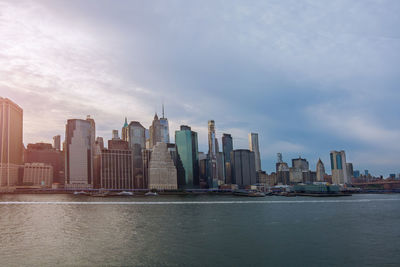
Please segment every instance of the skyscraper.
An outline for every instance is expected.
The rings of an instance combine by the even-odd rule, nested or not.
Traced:
[[[214,120],[209,120],[208,123],[208,145],[209,149],[208,153],[208,157],[209,165],[208,163],[209,173],[209,187],[217,187],[218,183],[218,179],[217,158],[217,144],[215,130],[215,124]]]
[[[321,159],[319,159],[316,167],[316,178],[318,182],[320,182],[324,181],[325,172],[325,168],[323,163]]]
[[[177,189],[177,170],[170,154],[168,151],[167,144],[163,142],[158,142],[153,148],[151,155],[148,171],[149,173],[149,181],[148,181],[150,189],[157,189],[161,190],[168,189]]]
[[[135,144],[140,146],[142,150],[143,149],[145,148],[145,144],[146,140],[145,135],[145,128],[137,121],[130,121],[129,125],[125,122],[123,129],[122,127],[123,135],[122,133],[123,140],[128,142],[129,144],[129,148],[132,149],[134,148]]]
[[[165,118],[164,109],[164,104],[162,107],[162,118],[159,119],[161,127],[160,129],[161,133],[161,141],[165,143],[169,143],[170,142],[169,129],[169,125],[168,120],[169,119]]]
[[[190,126],[181,125],[180,130],[175,132],[175,140],[177,152],[182,162],[185,173],[185,184],[180,186],[187,188],[193,188],[199,186],[199,179],[198,146],[197,133],[191,130]]]
[[[231,153],[231,166],[232,184],[236,184],[240,187],[250,186],[256,183],[255,157],[255,153],[249,150],[243,149],[233,150]]]
[[[68,119],[66,127],[65,140],[66,144],[65,159],[65,183],[67,188],[93,188],[93,154],[94,135],[95,129],[93,129],[94,125],[94,120]]]
[[[330,154],[331,165],[332,173],[332,183],[337,184],[342,184],[349,183],[349,178],[347,177],[346,162],[346,158],[345,151],[341,150],[343,151],[331,151]]]
[[[224,156],[225,172],[225,182],[226,184],[230,184],[231,182],[231,163],[230,154],[233,149],[233,141],[231,135],[229,134],[224,133],[222,137],[222,147]]]
[[[162,126],[158,117],[157,113],[156,113],[153,120],[152,124],[149,128],[150,136],[150,148],[153,148],[158,142],[162,142],[162,131],[161,133]]]
[[[18,180],[18,166],[22,165],[23,161],[23,109],[9,99],[0,97],[0,169],[0,186],[12,186],[17,184]]]
[[[249,149],[255,153],[255,165],[256,171],[261,171],[261,163],[259,147],[258,134],[256,133],[249,133],[248,138],[249,136]]]
[[[53,137],[53,148],[59,151],[60,151],[61,147],[61,136],[59,135],[57,135]]]

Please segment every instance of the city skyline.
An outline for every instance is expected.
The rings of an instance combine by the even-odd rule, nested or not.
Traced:
[[[161,116],[161,103],[165,103],[171,138],[180,125],[190,125],[198,134],[199,150],[207,153],[207,120],[216,120],[216,133],[219,140],[224,132],[232,134],[236,148],[248,148],[247,133],[256,131],[259,135],[262,166],[269,173],[274,170],[275,154],[282,151],[285,161],[301,156],[309,160],[310,168],[314,169],[319,158],[329,167],[329,150],[345,150],[349,162],[358,170],[368,169],[373,175],[397,173],[400,160],[398,111],[396,107],[399,98],[398,85],[398,47],[396,24],[399,4],[391,2],[333,1],[328,4],[287,2],[274,4],[258,2],[248,6],[245,2],[196,4],[195,8],[185,5],[170,5],[160,2],[142,3],[124,2],[118,8],[106,1],[94,9],[95,2],[58,2],[45,1],[38,3],[21,1],[17,3],[1,1],[0,32],[3,37],[0,43],[0,78],[0,95],[9,98],[24,109],[24,143],[51,142],[52,137],[62,133],[67,119],[83,118],[90,113],[96,121],[98,135],[111,140],[111,129],[120,129],[125,117],[130,121],[140,121],[146,128],[150,127],[155,111]],[[279,13],[268,21],[263,17]],[[281,19],[287,22],[287,28],[279,23]],[[302,20],[302,26],[297,26],[296,20]],[[240,29],[252,29],[243,33]]]

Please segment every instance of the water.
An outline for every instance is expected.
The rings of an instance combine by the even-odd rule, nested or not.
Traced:
[[[282,197],[248,198],[229,196],[178,196],[95,198],[84,196],[62,195],[0,195],[0,266],[202,266],[391,266],[398,266],[400,259],[400,194],[388,195],[357,195],[350,197],[321,199],[304,197]]]

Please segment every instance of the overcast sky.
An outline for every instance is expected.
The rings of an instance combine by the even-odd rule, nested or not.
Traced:
[[[199,133],[199,149],[207,153],[207,120],[215,119],[218,138],[224,132],[233,134],[235,148],[248,148],[248,132],[259,132],[262,167],[269,173],[273,171],[277,152],[282,152],[285,162],[299,156],[307,158],[314,169],[319,156],[330,173],[329,150],[344,150],[356,170],[369,169],[373,175],[400,173],[400,0],[363,0],[323,1],[319,0],[233,1],[174,1],[170,0],[152,1],[59,1],[0,1],[0,96],[10,98],[24,109],[24,143],[51,141],[53,135],[64,134],[66,120],[70,118],[84,118],[89,114],[95,118],[98,135],[110,139],[112,129],[121,129],[125,118],[139,121],[148,129],[155,112],[161,113],[161,103],[165,103],[166,116],[169,120],[171,138],[182,123],[186,124]]]

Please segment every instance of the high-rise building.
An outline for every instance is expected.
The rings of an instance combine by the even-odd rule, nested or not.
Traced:
[[[231,164],[230,153],[233,149],[233,140],[231,135],[229,134],[224,133],[222,137],[222,148],[224,156],[225,170],[225,182],[226,184],[230,184],[231,182]]]
[[[351,183],[351,179],[353,176],[353,164],[351,163],[346,163],[346,170],[349,183],[350,181]]]
[[[231,166],[232,184],[236,184],[240,187],[250,186],[256,183],[255,157],[254,152],[244,149],[237,150],[233,150],[231,153]]]
[[[23,109],[9,99],[0,97],[0,186],[12,186],[17,185],[19,178],[19,169],[23,162]]]
[[[128,126],[126,122],[125,122],[124,126],[122,129],[123,135],[122,133],[123,140],[128,142],[129,144],[129,148],[132,150],[136,143],[138,145],[143,149],[146,147],[145,129],[139,122],[135,121],[131,121]]]
[[[52,166],[52,172],[53,170],[52,178],[52,182],[64,184],[64,167],[63,156],[60,150],[53,148],[51,144],[41,143],[37,143],[35,144],[28,144],[26,151],[25,149],[24,159],[25,163],[40,163]]]
[[[153,148],[151,155],[148,169],[149,175],[149,188],[152,189],[164,190],[165,189],[175,190],[178,188],[177,179],[177,170],[170,154],[168,151],[167,144],[163,142],[158,142]]]
[[[256,171],[261,171],[261,163],[259,146],[258,135],[257,133],[249,133],[248,138],[249,136],[249,147],[250,151],[254,152],[255,156],[255,165]]]
[[[188,188],[193,188],[199,186],[199,175],[198,146],[197,133],[191,130],[190,126],[181,125],[180,130],[175,132],[175,140],[177,152],[179,155],[179,157],[182,162],[185,173],[185,177],[184,184],[180,185],[181,187]]]
[[[287,163],[282,161],[282,154],[280,153],[277,154],[277,158],[278,162],[276,164],[276,183],[279,184],[287,185],[290,184],[290,169]]]
[[[118,130],[112,130],[112,139],[114,140],[121,139],[119,137]]]
[[[161,133],[161,142],[168,143],[170,142],[169,129],[169,125],[168,120],[169,119],[165,118],[164,109],[164,105],[162,105],[162,118],[159,119],[161,127],[160,129]]]
[[[292,160],[292,166],[289,171],[290,171],[290,182],[293,183],[307,183],[312,182],[311,179],[311,174],[309,168],[309,164],[307,160],[300,157]]]
[[[209,173],[208,171],[209,177],[208,182],[210,188],[217,187],[218,185],[218,179],[217,158],[217,143],[215,129],[215,124],[214,120],[209,120],[208,123],[208,158],[209,162],[207,167],[209,168]]]
[[[93,120],[69,119],[66,124],[65,143],[66,141],[65,162],[65,184],[66,188],[93,188],[93,171],[94,140],[95,132]]]
[[[53,148],[59,151],[61,150],[61,136],[59,135],[57,135],[53,137]]]
[[[149,127],[150,137],[149,139],[150,143],[150,148],[153,148],[158,142],[162,142],[162,133],[161,131],[162,127],[159,119],[157,113],[156,113],[153,119],[152,125]]]
[[[133,161],[134,159],[133,150],[129,149],[103,149],[101,155],[101,169],[100,173],[101,175],[100,184],[101,188],[110,189],[134,189],[135,187],[134,165]],[[138,174],[137,183],[140,183],[141,178],[141,174]]]
[[[318,182],[322,182],[324,181],[325,173],[325,168],[323,163],[321,159],[319,159],[317,163],[316,170],[316,179]]]
[[[335,184],[345,184],[350,182],[348,176],[347,178],[346,162],[346,158],[345,151],[341,150],[343,151],[331,151],[330,154],[331,165],[332,173],[332,182]]]

